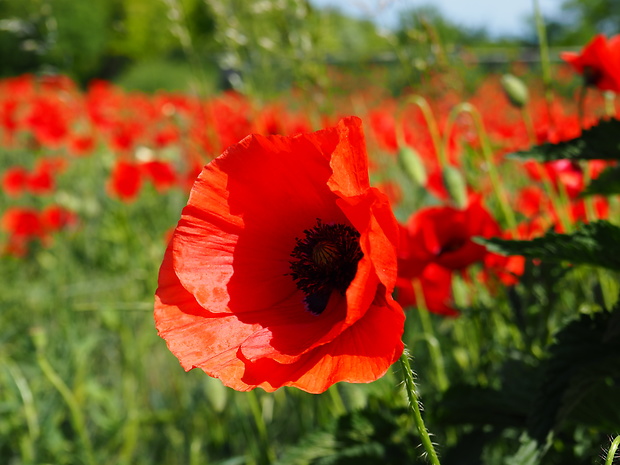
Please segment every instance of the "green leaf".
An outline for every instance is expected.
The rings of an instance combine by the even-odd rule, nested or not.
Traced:
[[[556,341],[549,351],[550,355],[542,367],[543,373],[537,396],[531,409],[529,434],[540,442],[545,442],[549,432],[558,429],[566,422],[581,424],[605,430],[620,429],[620,406],[618,400],[620,393],[620,336],[610,337],[610,328],[614,325],[620,311],[618,304],[613,312],[600,312],[593,315],[582,315],[564,327],[556,336]]]
[[[509,359],[502,365],[500,374],[501,386],[493,387],[455,383],[445,391],[434,411],[438,422],[443,425],[468,425],[476,427],[482,427],[492,426],[494,430],[525,427],[532,399],[535,395],[537,386],[536,378],[537,374],[536,369],[523,361],[515,359]]]
[[[612,166],[614,167],[609,167],[600,174],[597,178],[592,180],[585,190],[581,194],[581,196],[598,195],[605,195],[607,196],[616,194],[620,194],[620,166]]]
[[[539,448],[537,441],[524,434],[520,439],[521,445],[515,454],[506,458],[504,463],[507,465],[539,465],[541,462],[541,458],[545,452],[544,448]]]
[[[378,398],[370,401],[366,407],[345,414],[334,419],[327,431],[315,431],[301,440],[299,444],[287,448],[275,465],[361,465],[383,463],[424,463],[418,459],[420,443],[410,424],[408,410],[405,406],[394,407]]]
[[[486,246],[489,251],[505,255],[519,255],[531,258],[537,258],[544,261],[559,262],[565,261],[575,265],[583,264],[603,267],[613,270],[620,271],[620,228],[606,221],[598,221],[583,225],[577,230],[569,234],[562,234],[554,232],[547,232],[544,236],[530,240],[507,240],[495,238],[489,239],[475,238],[475,241]]]
[[[580,137],[557,143],[546,143],[532,147],[526,150],[514,152],[506,156],[513,158],[529,158],[544,162],[562,159],[579,160],[593,160],[597,159],[610,160],[620,160],[620,121],[615,119],[602,121],[597,125],[583,131]]]

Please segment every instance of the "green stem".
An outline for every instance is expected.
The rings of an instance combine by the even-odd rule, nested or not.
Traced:
[[[249,404],[262,446],[262,452],[264,455],[264,463],[272,463],[275,461],[276,457],[268,438],[267,427],[263,418],[257,395],[255,391],[249,391],[247,394]]]
[[[39,422],[32,392],[27,381],[18,365],[7,362],[5,366],[16,385],[23,402],[23,408],[28,431],[26,436],[27,444],[25,444],[25,452],[29,455],[25,459],[26,463],[31,462],[35,462],[37,440],[40,434]]]
[[[513,209],[510,206],[507,194],[501,182],[493,159],[493,155],[489,140],[480,115],[477,109],[467,101],[458,105],[451,111],[444,136],[444,148],[447,147],[451,130],[460,112],[469,114],[473,121],[478,136],[480,140],[483,155],[486,167],[493,189],[495,195],[499,203],[505,222],[509,230],[515,231],[517,224]]]
[[[618,435],[613,441],[608,452],[607,457],[605,463],[605,465],[612,465],[617,451],[620,446],[620,435]]]
[[[406,348],[400,358],[402,368],[405,386],[409,402],[410,411],[417,429],[424,448],[428,455],[428,459],[431,465],[440,465],[440,463],[429,433],[425,425],[421,414],[420,403],[416,390],[416,386],[414,381],[414,377],[409,360]]]
[[[422,327],[436,371],[437,383],[440,390],[444,391],[448,388],[449,384],[445,369],[445,366],[439,343],[434,331],[430,316],[419,279],[414,279],[412,282],[413,287]]]
[[[434,147],[437,155],[440,168],[444,168],[448,163],[447,154],[441,141],[439,126],[431,108],[427,101],[423,96],[415,95],[407,98],[404,104],[403,111],[410,104],[417,106],[421,111],[426,123]]]
[[[338,389],[338,386],[334,385],[328,391],[332,400],[333,404],[333,411],[336,416],[343,416],[346,412],[346,408],[341,395]]]
[[[560,181],[558,184],[558,190],[561,192],[557,192],[549,175],[542,164],[538,163],[538,174],[541,180],[552,205],[555,210],[562,225],[566,233],[570,232],[573,228],[570,217],[569,204],[569,200],[564,187]]]
[[[534,0],[534,11],[536,28],[539,42],[539,47],[543,82],[544,88],[544,94],[548,111],[550,124],[552,128],[555,128],[555,122],[553,116],[552,105],[553,101],[552,88],[551,70],[549,54],[549,50],[544,21],[539,6],[538,0]]]
[[[79,438],[84,454],[84,461],[86,464],[95,465],[96,463],[91,442],[87,434],[86,422],[81,410],[78,402],[74,394],[54,369],[47,359],[44,355],[43,345],[42,340],[44,336],[37,334],[33,334],[33,341],[35,342],[38,365],[50,383],[54,386],[61,396],[69,409],[72,426]]]
[[[536,135],[533,122],[530,114],[527,108],[524,105],[521,109],[521,115],[525,125],[530,145],[536,145]]]

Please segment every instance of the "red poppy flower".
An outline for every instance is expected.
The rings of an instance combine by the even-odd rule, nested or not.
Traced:
[[[384,108],[369,111],[369,119],[371,127],[380,147],[385,150],[391,153],[395,153],[398,149],[398,144],[396,136],[396,122],[393,115],[395,111],[394,105],[386,104]]]
[[[577,72],[583,76],[585,85],[594,86],[601,90],[608,90],[616,92],[620,92],[620,63],[618,60],[620,45],[615,37],[608,42],[604,35],[598,34],[586,45],[580,53],[570,52],[564,52],[559,55],[565,61]]]
[[[19,196],[25,188],[29,175],[27,170],[20,166],[9,167],[4,173],[2,180],[3,189],[9,196]]]
[[[515,204],[515,210],[523,214],[524,216],[529,217],[535,216],[545,210],[549,203],[548,199],[544,191],[540,187],[534,186],[523,187],[518,193]]]
[[[115,125],[112,131],[110,142],[111,147],[115,150],[121,152],[128,152],[133,149],[139,137],[142,133],[144,129],[142,125],[137,121],[126,122],[124,121],[118,121]]]
[[[117,196],[122,200],[126,202],[131,201],[136,197],[142,184],[141,172],[139,166],[133,163],[121,160],[119,160],[114,167],[110,180],[108,184],[108,188],[111,194]]]
[[[448,201],[450,196],[446,188],[441,170],[438,166],[436,168],[429,172],[427,182],[425,188],[434,195],[434,196],[443,201]]]
[[[258,386],[270,392],[282,386],[293,386],[312,393],[320,393],[336,382],[370,382],[382,376],[401,354],[404,313],[391,296],[396,280],[396,246],[399,231],[385,195],[370,187],[365,144],[360,120],[351,116],[339,122],[337,127],[292,137],[251,135],[234,145],[203,169],[191,192],[161,266],[155,301],[155,322],[159,332],[186,371],[198,367],[236,390],[250,390]]]
[[[587,223],[592,219],[607,219],[609,216],[609,204],[607,198],[605,197],[596,196],[589,200],[589,201],[593,202],[593,213],[596,218],[590,218],[586,205],[586,201],[583,199],[577,199],[571,203],[567,212],[568,218],[571,223],[575,223],[580,222]],[[551,212],[551,220],[554,225],[557,232],[566,232],[560,217],[557,211],[553,210]]]
[[[521,275],[523,274],[525,267],[525,258],[522,256],[504,256],[490,253],[485,256],[484,263],[484,267],[480,279],[488,285],[493,286],[491,276],[496,277],[502,283],[507,286],[511,286],[517,284]]]
[[[176,126],[169,125],[156,132],[153,139],[154,145],[158,148],[163,148],[168,146],[178,141],[180,137],[179,130]]]
[[[0,103],[0,125],[4,130],[7,134],[7,136],[10,136],[18,129],[19,125],[17,118],[17,113],[19,109],[19,102],[14,99],[10,98]]]
[[[175,185],[177,178],[173,166],[168,162],[156,160],[145,162],[140,165],[140,169],[145,176],[150,179],[158,191],[163,191]]]
[[[41,221],[37,210],[30,208],[12,207],[5,210],[0,221],[0,227],[9,234],[7,242],[4,246],[4,252],[18,257],[25,256],[28,251],[28,246],[31,241],[36,240],[45,240],[46,236],[43,225]]]
[[[72,212],[58,205],[50,205],[43,210],[40,215],[40,219],[41,223],[46,230],[51,232],[56,231],[73,226],[77,223],[77,216]]]
[[[36,97],[31,103],[30,113],[26,117],[26,123],[31,129],[37,141],[42,145],[48,147],[58,147],[66,137],[68,133],[68,126],[67,117],[60,101],[49,98],[41,97]]]
[[[27,188],[32,194],[39,195],[49,194],[55,189],[55,181],[54,176],[65,168],[66,163],[63,159],[46,158],[44,159],[39,159],[33,171],[27,179]]]
[[[416,280],[420,287],[424,301],[423,305],[429,312],[446,316],[459,316],[459,311],[453,307],[452,286],[452,271],[448,269],[432,263],[429,263],[415,278],[406,278],[399,275],[396,288],[397,301],[404,307],[415,306],[423,306],[418,300],[414,286]]]
[[[472,237],[476,236],[489,237],[499,236],[501,232],[498,224],[483,206],[480,196],[471,197],[468,207],[462,210],[447,206],[426,208],[418,211],[407,222],[406,244],[401,245],[399,268],[399,275],[402,275],[401,269],[419,269],[432,262],[449,269],[456,270],[463,269],[475,262],[482,261],[487,252],[486,248],[472,241]]]
[[[30,208],[13,207],[8,209],[3,213],[1,224],[3,229],[13,235],[25,237],[44,237],[44,231],[39,216],[38,211]]]
[[[72,154],[77,156],[81,156],[86,155],[90,153],[94,150],[95,146],[95,140],[93,136],[87,135],[82,135],[74,134],[69,141],[69,149]]]

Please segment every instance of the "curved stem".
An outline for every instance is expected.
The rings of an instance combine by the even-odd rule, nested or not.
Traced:
[[[33,339],[36,349],[36,356],[38,364],[41,370],[50,383],[54,386],[65,402],[69,410],[71,423],[81,443],[84,463],[92,465],[96,464],[95,456],[91,442],[87,433],[86,421],[75,395],[52,366],[45,356],[42,341],[44,337],[42,334],[34,334]]]
[[[517,223],[514,213],[509,204],[508,197],[506,191],[503,187],[493,161],[493,155],[489,140],[480,115],[477,109],[467,101],[456,106],[450,114],[444,135],[444,144],[447,145],[452,127],[456,119],[460,113],[468,113],[473,120],[477,135],[480,139],[481,147],[484,159],[495,195],[498,201],[506,224],[510,230],[515,231]]]
[[[24,451],[25,459],[31,463],[36,462],[36,446],[37,440],[40,435],[40,430],[38,416],[34,402],[34,398],[28,382],[19,366],[7,361],[3,361],[18,390],[23,402],[23,409],[27,427],[28,433],[25,438],[27,442],[22,449]]]
[[[421,111],[426,123],[434,147],[437,155],[440,168],[445,167],[448,163],[447,156],[442,143],[438,124],[436,119],[430,106],[425,98],[419,95],[414,95],[407,98],[404,103],[401,114],[408,105],[411,104],[417,106]]]
[[[605,465],[612,465],[617,451],[620,446],[620,435],[618,435],[612,442],[606,458]]]
[[[410,411],[419,434],[423,447],[428,455],[428,459],[431,465],[440,465],[440,463],[429,433],[425,425],[421,414],[420,403],[416,390],[413,374],[409,360],[406,348],[400,358],[400,361],[403,373],[404,381],[409,403]]]

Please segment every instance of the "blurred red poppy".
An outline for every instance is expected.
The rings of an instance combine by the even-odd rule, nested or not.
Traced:
[[[515,203],[515,210],[521,213],[526,217],[532,217],[539,214],[549,206],[549,202],[546,194],[539,186],[528,186],[519,190]]]
[[[0,103],[0,127],[2,127],[5,133],[6,142],[9,143],[12,139],[13,133],[18,129],[19,125],[17,118],[17,113],[19,109],[19,102],[14,99],[9,97],[9,98]]]
[[[27,170],[20,166],[15,166],[7,169],[3,175],[2,182],[3,190],[10,196],[18,196],[22,193],[26,186],[29,175]]]
[[[38,211],[32,208],[10,207],[4,212],[0,221],[0,227],[8,233],[8,239],[4,247],[4,252],[12,255],[21,257],[27,253],[29,243],[34,240],[44,240],[46,236],[45,231],[39,216]]]
[[[112,172],[108,185],[108,189],[111,195],[115,196],[123,201],[128,202],[134,200],[140,190],[142,183],[141,170],[137,164],[122,160],[118,160]]]
[[[4,212],[1,223],[3,229],[13,235],[33,237],[44,237],[44,231],[37,210],[31,208],[11,207]]]
[[[381,377],[402,353],[403,310],[391,297],[396,281],[396,246],[399,231],[386,197],[369,185],[366,149],[360,120],[351,116],[340,121],[336,127],[292,137],[251,135],[234,145],[203,169],[191,192],[162,262],[155,300],[155,323],[160,334],[186,370],[198,367],[236,390],[250,390],[258,386],[270,392],[282,386],[293,386],[312,393],[320,393],[336,382],[369,382]]]
[[[40,221],[44,230],[51,232],[58,231],[76,224],[77,222],[77,216],[69,210],[58,205],[50,205],[43,210],[40,215]]]
[[[64,140],[68,134],[68,125],[66,111],[58,98],[37,97],[32,100],[30,111],[25,120],[27,126],[30,128],[39,144],[48,147],[58,147]]]
[[[68,149],[73,155],[80,156],[87,155],[93,151],[95,147],[95,138],[90,135],[83,135],[75,134],[70,137]]]
[[[38,160],[33,171],[27,179],[27,188],[32,194],[39,195],[50,194],[55,188],[55,175],[65,169],[66,164],[65,160],[57,158],[42,158]]]
[[[433,263],[452,270],[461,270],[476,262],[482,261],[487,252],[485,247],[473,242],[472,236],[491,237],[502,235],[498,224],[484,207],[479,196],[472,196],[467,207],[461,210],[448,206],[430,207],[420,210],[410,217],[406,225],[406,236],[399,252],[399,274],[402,274],[402,270],[421,269],[428,263]],[[416,273],[407,272],[412,276]]]
[[[566,62],[577,72],[582,75],[585,85],[596,87],[601,90],[608,90],[616,92],[620,92],[620,41],[617,36],[609,40],[602,34],[598,34],[584,47],[580,53],[572,52],[561,52],[560,57]]]
[[[169,163],[164,161],[154,160],[152,161],[145,162],[140,165],[141,172],[153,183],[157,190],[163,191],[171,187],[176,184],[177,178],[173,166]]]
[[[403,307],[416,306],[428,310],[429,312],[446,316],[459,316],[459,311],[454,307],[452,293],[452,271],[448,269],[432,263],[426,266],[418,275],[412,278],[406,278],[400,275],[397,281],[396,292],[396,299]],[[418,295],[414,285],[419,285],[419,291],[422,295]],[[424,302],[420,302],[418,297],[423,298]]]

